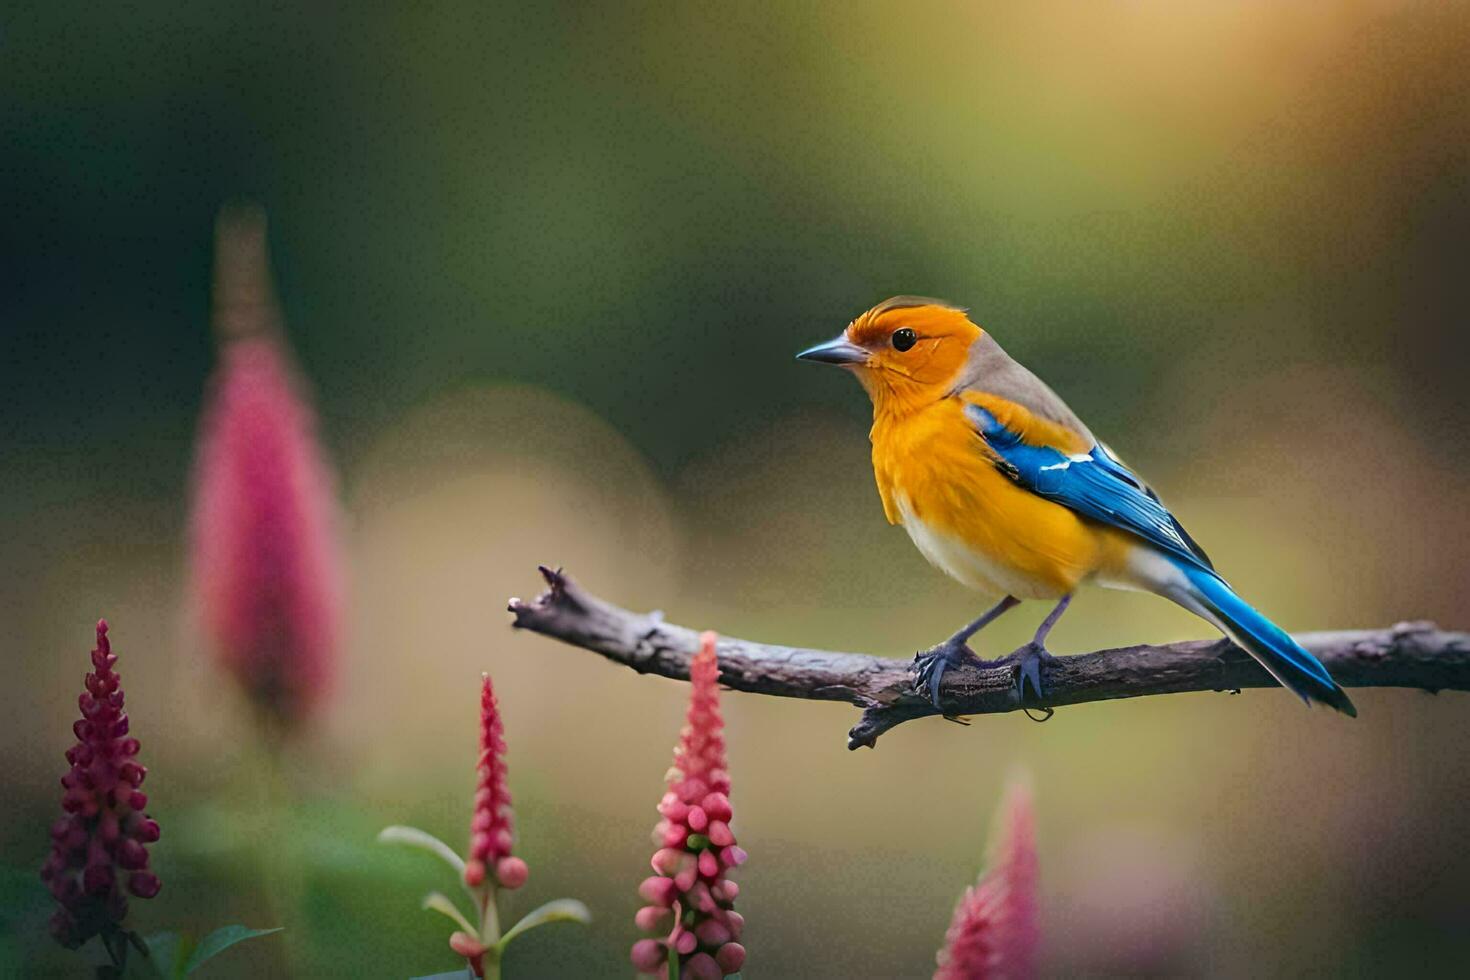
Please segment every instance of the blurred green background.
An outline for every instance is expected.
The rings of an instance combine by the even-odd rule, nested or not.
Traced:
[[[82,963],[46,938],[42,863],[94,620],[107,615],[149,777],[163,895],[133,909],[138,927],[285,924],[287,932],[222,956],[217,975],[399,976],[453,967],[442,919],[416,909],[422,891],[452,886],[429,860],[372,845],[381,825],[414,822],[458,844],[468,833],[479,671],[492,670],[505,708],[511,778],[531,880],[515,909],[568,893],[593,906],[595,926],[534,932],[511,954],[508,977],[626,976],[636,889],[687,689],[506,628],[503,601],[537,590],[535,563],[561,564],[604,597],[738,636],[907,656],[977,613],[984,601],[943,578],[884,520],[867,463],[867,401],[850,379],[791,359],[888,294],[911,291],[960,301],[1156,485],[1238,588],[1289,629],[1372,627],[1414,617],[1470,627],[1470,402],[1465,381],[1470,292],[1470,8],[1366,0],[1307,4],[553,4],[338,11],[301,4],[29,5],[0,11],[0,606],[5,674],[0,973],[79,977]],[[987,824],[1007,771],[1030,768],[1038,794],[1046,969],[1056,975],[1463,975],[1470,966],[1470,769],[1464,696],[1365,690],[1356,723],[1304,709],[1280,691],[1073,706],[1042,726],[1018,716],[907,724],[861,755],[842,748],[851,708],[727,695],[750,977],[925,977],[956,898],[978,870]],[[289,759],[295,803],[270,806],[249,716],[188,625],[183,537],[194,426],[214,352],[208,325],[211,224],[220,202],[245,195],[266,205],[291,343],[311,380],[349,521],[351,612],[340,685],[323,721]],[[1058,651],[1210,635],[1208,627],[1153,597],[1091,592],[1053,634]],[[999,654],[1030,636],[1040,608],[994,626],[984,647]],[[291,889],[266,885],[283,852],[300,877]]]

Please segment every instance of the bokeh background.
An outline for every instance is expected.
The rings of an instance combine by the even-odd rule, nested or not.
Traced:
[[[217,975],[403,976],[453,967],[442,919],[416,909],[422,891],[453,885],[430,860],[373,845],[383,824],[415,822],[458,844],[467,836],[479,671],[492,670],[504,704],[521,841],[533,873],[516,909],[568,893],[589,902],[596,924],[535,932],[512,952],[508,976],[625,976],[647,839],[687,690],[506,627],[505,598],[537,590],[536,562],[560,564],[604,597],[738,636],[907,656],[974,615],[982,602],[931,569],[882,515],[867,463],[867,401],[850,379],[791,359],[888,294],[917,291],[961,302],[1152,480],[1241,591],[1290,629],[1370,627],[1420,617],[1470,627],[1470,406],[1465,379],[1470,299],[1470,11],[1465,4],[1367,1],[1302,4],[468,4],[330,12],[316,5],[30,5],[0,15],[0,616],[4,675],[0,973],[82,976],[81,961],[46,939],[41,864],[94,620],[108,616],[163,838],[154,850],[165,891],[133,912],[139,927],[285,924],[286,933],[225,955]],[[1046,970],[1057,975],[1462,975],[1470,965],[1470,705],[1463,695],[1365,690],[1357,722],[1305,710],[1280,691],[1073,706],[1041,726],[1017,716],[907,724],[861,755],[842,748],[851,708],[727,696],[751,977],[924,977],[957,897],[979,868],[989,817],[1009,770],[1029,768],[1039,797]],[[245,196],[265,205],[290,340],[312,385],[347,519],[351,634],[325,715],[287,760],[295,802],[268,805],[251,717],[189,623],[184,536],[194,432],[215,349],[208,326],[211,225],[220,202]],[[1149,596],[1085,593],[1054,635],[1058,651],[1210,635],[1202,623]],[[1040,608],[995,625],[984,646],[999,653],[1029,637]],[[298,883],[273,889],[262,872],[289,837]]]

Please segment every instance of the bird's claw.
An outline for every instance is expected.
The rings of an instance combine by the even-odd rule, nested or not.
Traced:
[[[978,658],[966,643],[951,639],[915,655],[917,674],[914,686],[919,693],[924,694],[935,708],[942,711],[940,700],[940,689],[943,676],[947,670],[967,661],[980,662]]]
[[[1014,661],[1016,666],[1015,688],[1019,700],[1024,702],[1027,696],[1026,689],[1029,684],[1036,700],[1041,700],[1044,696],[1044,687],[1041,675],[1042,665],[1057,659],[1041,644],[1031,642],[1019,648],[1010,655],[1009,659]]]

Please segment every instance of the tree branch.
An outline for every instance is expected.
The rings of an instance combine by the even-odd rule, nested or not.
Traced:
[[[1277,686],[1266,670],[1227,640],[1133,646],[1059,658],[1042,664],[1046,698],[1022,702],[1017,695],[1012,664],[965,665],[946,672],[941,690],[942,713],[915,691],[914,661],[772,645],[722,637],[717,648],[722,683],[734,690],[786,697],[849,702],[864,709],[858,723],[849,731],[848,748],[873,747],[880,735],[904,721],[941,713],[948,717],[1050,708],[1085,702],[1161,694]],[[509,600],[514,625],[597,653],[639,671],[687,681],[690,656],[699,649],[696,631],[664,622],[660,614],[631,613],[585,592],[561,572],[541,566],[548,590],[530,602]],[[1296,636],[1344,687],[1412,687],[1435,693],[1441,690],[1470,690],[1470,633],[1442,631],[1426,622],[1406,622],[1381,630],[1309,633]]]

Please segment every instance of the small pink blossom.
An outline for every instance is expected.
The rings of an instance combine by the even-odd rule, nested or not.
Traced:
[[[726,875],[746,860],[746,852],[737,846],[729,824],[733,816],[718,688],[717,635],[708,631],[701,635],[701,648],[690,664],[690,707],[668,778],[668,789],[657,808],[661,818],[652,835],[657,849],[650,863],[655,874],[642,882],[638,894],[649,904],[639,910],[634,919],[640,930],[658,935],[637,941],[629,956],[638,973],[656,973],[666,966],[668,955],[680,956],[683,976],[716,978],[739,972],[746,955],[740,941],[744,919],[732,909],[739,887]]]
[[[1020,781],[1011,784],[1000,808],[987,869],[975,886],[968,889],[959,901],[938,960],[935,980],[1019,980],[1034,976],[1039,934],[1037,923],[1037,867],[1034,808],[1029,788]]]
[[[222,345],[219,364],[209,387],[199,432],[191,526],[193,579],[204,627],[222,663],[257,704],[288,726],[302,722],[323,699],[332,682],[342,619],[343,572],[337,537],[338,515],[331,472],[317,441],[314,416],[304,386],[290,365],[269,276],[262,216],[229,212],[221,216],[217,240],[215,316]]]
[[[107,622],[97,622],[96,647],[91,655],[92,668],[78,701],[82,716],[72,727],[78,743],[65,753],[70,769],[62,779],[64,814],[51,829],[52,850],[40,873],[60,906],[51,921],[51,933],[62,945],[75,949],[94,935],[119,929],[127,913],[126,892],[147,900],[159,894],[160,880],[149,868],[147,845],[159,839],[159,825],[145,814],[149,797],[140,789],[148,770],[136,761],[140,742],[129,735],[130,723],[124,709],[124,697],[107,634]]]

